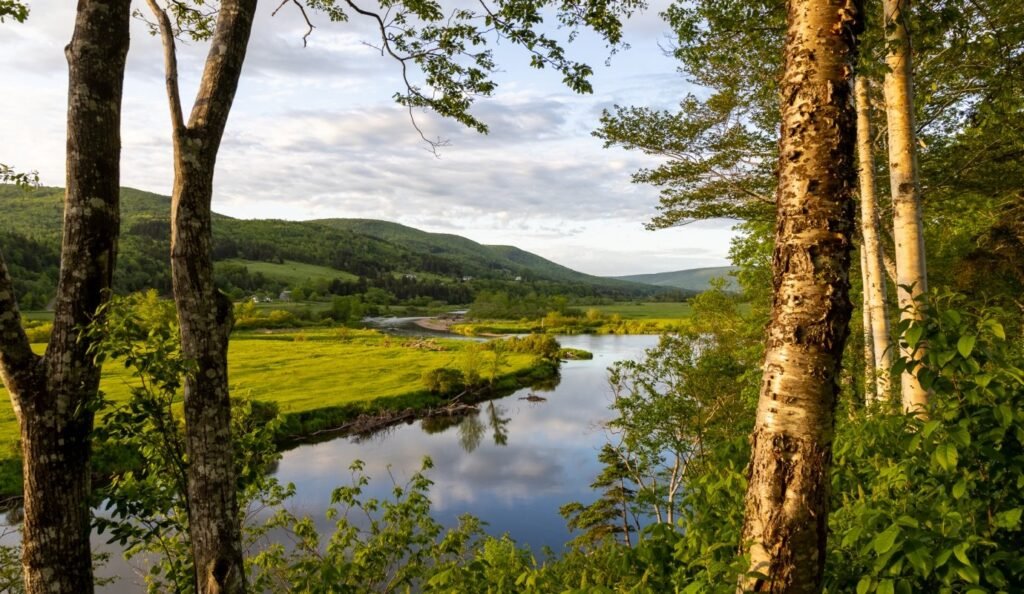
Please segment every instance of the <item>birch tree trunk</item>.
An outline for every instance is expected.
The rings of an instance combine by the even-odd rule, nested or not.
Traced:
[[[116,255],[119,220],[120,113],[125,62],[129,41],[130,1],[79,0],[73,37],[65,51],[69,66],[66,190],[62,251],[52,334],[44,357],[33,355],[21,324],[10,276],[0,256],[0,371],[20,422],[24,480],[23,562],[25,589],[28,594],[87,593],[94,591],[90,538],[90,443],[100,372],[89,351],[93,343],[81,329],[88,326],[109,295]]]
[[[870,321],[870,336],[866,333],[864,337],[872,343],[875,392],[873,397],[877,402],[889,399],[891,384],[890,372],[892,363],[893,350],[891,346],[883,256],[879,230],[880,226],[877,205],[869,96],[870,90],[868,79],[858,75],[855,84],[857,115],[857,135],[863,260],[864,268],[865,324],[866,331]]]
[[[888,69],[884,81],[888,133],[890,181],[894,215],[894,231],[898,302],[901,310],[901,318],[921,320],[922,314],[914,298],[927,291],[927,275],[921,213],[921,199],[917,159],[913,101],[912,56],[910,36],[907,25],[910,9],[910,0],[883,0],[884,21],[888,51],[886,58]],[[902,403],[905,411],[921,410],[927,405],[928,395],[912,371],[906,371],[901,375]],[[922,359],[925,346],[920,343],[915,353],[901,345],[901,353],[906,358]],[[901,286],[912,286],[912,292],[904,291]]]
[[[862,280],[862,331],[864,343],[865,380],[864,387],[864,404],[867,405],[877,398],[878,371],[876,365],[876,356],[873,335],[873,322],[871,316],[871,307],[868,288],[870,283],[867,271],[867,251],[862,242],[860,253],[860,257]]]
[[[177,81],[177,69],[173,33],[167,13],[152,0],[147,0],[160,25],[167,76],[167,89],[173,129],[175,174],[172,201],[171,267],[174,296],[180,323],[183,354],[197,364],[185,378],[184,405],[188,467],[189,529],[199,594],[234,594],[246,592],[240,522],[232,447],[227,367],[228,340],[232,325],[232,302],[214,286],[212,256],[211,206],[216,158],[241,74],[257,0],[223,0],[196,99],[187,124],[184,120]]]
[[[850,248],[854,230],[854,190],[856,178],[854,163],[855,118],[852,106],[852,74],[860,22],[859,6],[826,0],[788,0],[784,74],[781,81],[781,128],[776,236],[773,257],[773,299],[759,404],[751,442],[752,451],[742,544],[749,557],[749,573],[740,578],[738,592],[820,592],[824,570],[828,507],[828,480],[840,364],[852,309],[849,297]]]

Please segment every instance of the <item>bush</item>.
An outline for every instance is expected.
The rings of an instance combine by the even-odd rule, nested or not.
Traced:
[[[553,336],[545,334],[530,334],[522,337],[513,337],[501,340],[501,343],[507,352],[533,354],[545,359],[558,360],[561,348],[557,341]],[[488,343],[484,348],[495,349],[494,343]]]
[[[437,368],[424,373],[422,379],[424,386],[429,392],[443,396],[448,396],[456,394],[464,390],[466,386],[465,378],[462,372],[457,369],[445,368]]]

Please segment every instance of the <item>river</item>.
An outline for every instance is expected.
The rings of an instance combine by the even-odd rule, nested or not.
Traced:
[[[434,517],[445,525],[454,526],[459,515],[470,513],[487,523],[486,532],[496,536],[507,533],[520,544],[528,545],[539,555],[543,545],[559,551],[571,535],[557,509],[569,501],[591,502],[596,496],[589,486],[600,470],[596,454],[607,438],[600,425],[610,417],[611,392],[607,380],[607,368],[618,360],[638,358],[659,339],[652,335],[558,336],[560,344],[593,352],[593,360],[563,362],[559,383],[551,390],[527,389],[480,405],[480,413],[449,424],[416,422],[395,427],[368,439],[342,437],[285,451],[274,474],[283,483],[295,483],[297,492],[287,505],[294,512],[311,516],[322,533],[330,533],[334,524],[324,516],[333,488],[350,483],[351,474],[348,469],[353,460],[362,460],[372,482],[364,489],[365,497],[387,497],[392,487],[389,475],[402,482],[419,469],[424,456],[429,456],[435,465],[427,474],[434,483],[430,492]],[[97,589],[106,594],[141,592],[138,563],[133,568],[114,550],[110,560],[98,575],[120,577],[115,583]],[[408,324],[399,324],[391,330],[401,333],[419,332]],[[522,399],[533,392],[547,400],[535,402]],[[105,539],[94,534],[96,548],[110,550],[102,543]]]

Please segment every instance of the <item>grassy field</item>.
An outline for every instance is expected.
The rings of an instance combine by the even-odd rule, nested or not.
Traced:
[[[307,280],[316,280],[320,279],[331,280],[337,279],[348,280],[358,280],[357,276],[347,272],[327,267],[285,260],[282,264],[241,259],[229,259],[221,262],[246,266],[251,274],[261,273],[266,277],[290,285],[301,285]]]
[[[596,309],[606,315],[613,315],[617,314],[626,319],[683,319],[691,316],[691,308],[688,303],[676,302],[658,302],[632,303],[622,302],[608,305],[581,306],[580,309]]]
[[[376,332],[347,329],[313,329],[305,331],[239,333],[232,337],[229,355],[232,395],[276,403],[285,419],[285,430],[298,434],[336,425],[362,411],[430,405],[436,398],[424,390],[421,377],[424,372],[441,367],[459,368],[464,358],[463,351],[473,343],[460,340],[431,340],[389,337]],[[0,493],[20,492],[20,478],[11,475],[12,467],[16,471],[18,427],[6,391],[0,388]],[[127,399],[135,379],[120,365],[113,361],[105,367],[101,388],[114,405]],[[534,371],[537,365],[534,356],[525,354],[509,354],[498,383],[510,388],[521,377]],[[44,345],[35,345],[41,353]]]

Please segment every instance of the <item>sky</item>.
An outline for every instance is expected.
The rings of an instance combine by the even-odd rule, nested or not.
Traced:
[[[512,244],[586,273],[608,276],[657,272],[726,264],[732,221],[718,220],[651,232],[642,226],[656,213],[657,189],[630,183],[633,170],[658,164],[655,158],[617,148],[606,149],[592,134],[602,110],[618,104],[672,109],[686,93],[695,92],[662,49],[672,43],[657,4],[628,22],[624,37],[630,48],[611,56],[597,36],[582,34],[566,48],[569,57],[592,65],[594,94],[577,95],[563,85],[556,71],[530,69],[527,52],[503,40],[494,45],[498,87],[492,97],[479,99],[472,111],[491,128],[484,136],[424,111],[415,115],[426,136],[450,141],[435,157],[410,123],[408,111],[393,102],[392,95],[402,87],[397,63],[367,45],[375,39],[370,21],[355,17],[346,23],[331,23],[323,15],[310,14],[316,28],[303,48],[304,22],[290,3],[272,17],[277,1],[260,3],[241,82],[218,158],[213,201],[214,211],[234,217],[303,220],[334,217],[374,218],[394,221],[432,232],[455,233],[486,244]],[[28,22],[0,24],[0,161],[23,170],[37,170],[44,185],[63,186],[67,71],[63,50],[72,35],[75,2],[35,1]],[[134,19],[124,92],[121,185],[169,195],[173,177],[169,122],[159,41],[140,19]],[[189,110],[208,46],[190,42],[178,47],[184,109]],[[145,3],[136,0],[132,8],[144,11]]]

